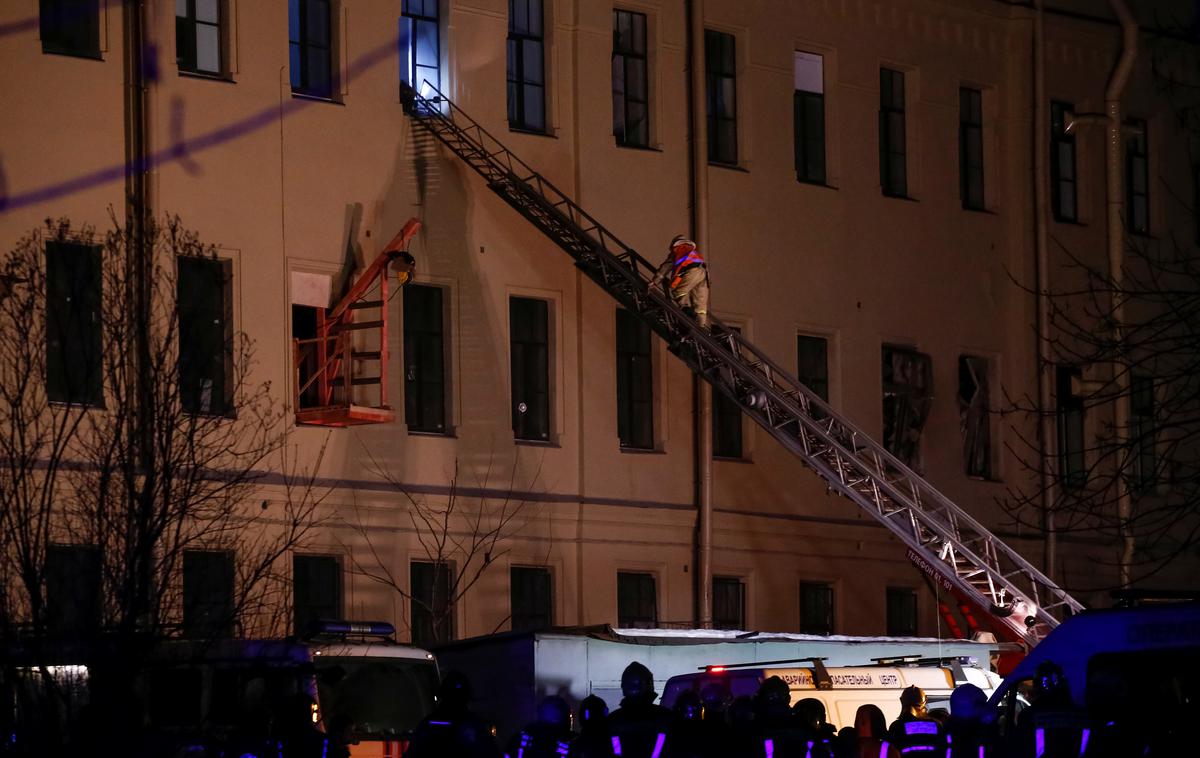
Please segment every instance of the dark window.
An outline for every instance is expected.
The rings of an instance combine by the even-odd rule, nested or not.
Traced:
[[[705,29],[705,58],[708,159],[712,162],[734,165],[738,160],[737,128],[736,65],[735,36],[729,34]]]
[[[1157,458],[1156,453],[1157,431],[1155,404],[1155,382],[1150,376],[1132,374],[1130,384],[1130,397],[1131,427],[1129,436],[1132,448],[1132,473],[1131,482],[1134,492],[1145,493],[1153,489],[1157,478]]]
[[[960,426],[963,436],[963,451],[966,475],[985,478],[991,478],[990,400],[988,382],[988,361],[984,358],[964,355],[959,357],[958,372],[958,402],[960,417]]]
[[[223,54],[224,40],[224,0],[176,0],[176,43],[177,65],[181,71],[217,75],[224,73],[225,69]]]
[[[51,241],[46,247],[46,294],[47,300],[46,349],[47,391],[50,400],[99,406],[103,404],[102,385],[101,249],[97,246]]]
[[[816,634],[825,635],[832,634],[834,630],[834,605],[833,588],[830,584],[802,582],[800,586],[800,632],[804,634]]]
[[[644,147],[649,145],[648,80],[646,18],[644,14],[614,9],[613,23],[612,83],[613,91],[613,128],[617,144]]]
[[[291,89],[293,93],[322,98],[331,98],[333,94],[332,49],[332,17],[330,0],[289,0],[289,28]]]
[[[654,449],[653,421],[653,381],[651,347],[651,330],[637,316],[625,309],[619,307],[616,316],[618,435],[622,447],[641,449]]]
[[[333,620],[342,618],[342,575],[341,566],[337,558],[330,556],[298,555],[293,555],[293,618],[295,634],[302,635],[307,633],[312,622],[319,619]]]
[[[1193,228],[1194,242],[1200,246],[1200,162],[1192,164],[1192,187],[1193,193],[1192,198],[1193,202],[1191,211],[1191,215],[1193,220]]]
[[[745,585],[741,579],[736,577],[717,577],[713,578],[712,600],[713,616],[712,622],[715,629],[727,629],[742,630],[746,629],[745,608]]]
[[[185,551],[183,555],[183,630],[185,636],[193,638],[227,638],[232,636],[234,617],[234,559],[232,553],[224,551]]]
[[[443,291],[440,287],[410,284],[404,288],[403,300],[404,314],[405,420],[410,431],[441,433],[446,432],[445,403],[445,355]]]
[[[982,115],[982,94],[980,90],[968,88],[960,88],[960,186],[962,206],[967,209],[980,210],[985,209],[984,186],[984,165]]]
[[[917,632],[917,596],[915,591],[909,588],[888,587],[886,591],[886,634],[890,636],[913,637]]]
[[[1084,439],[1084,399],[1076,394],[1072,386],[1074,380],[1078,380],[1081,375],[1079,369],[1068,366],[1059,366],[1056,371],[1056,385],[1059,474],[1061,484],[1068,489],[1076,489],[1084,485],[1087,479]]]
[[[513,631],[529,631],[553,627],[553,596],[551,572],[547,569],[531,567],[512,567],[510,572],[511,594],[511,625]]]
[[[656,583],[654,575],[646,573],[618,572],[617,578],[618,582],[617,592],[618,598],[618,628],[655,628],[658,622],[656,588]]]
[[[538,132],[546,131],[545,102],[544,37],[543,0],[509,0],[509,29],[507,41],[507,94],[508,120],[511,128]]]
[[[736,402],[714,388],[712,394],[713,456],[717,458],[725,458],[740,459],[743,455],[743,428],[741,408]],[[736,327],[729,327],[740,335],[741,329]]]
[[[47,548],[45,563],[46,609],[46,621],[51,632],[68,636],[75,636],[97,630],[101,622],[102,602],[102,569],[101,554],[98,548],[92,546],[72,545],[52,545]]]
[[[100,54],[100,0],[40,0],[40,33],[43,52],[98,58]]]
[[[181,256],[178,260],[177,300],[179,339],[179,389],[182,406],[186,412],[217,415],[231,412],[233,408],[233,352],[231,278],[232,270],[230,261]]]
[[[1125,219],[1127,230],[1133,234],[1149,234],[1149,208],[1148,187],[1149,183],[1147,123],[1143,120],[1131,120],[1129,124],[1131,133],[1127,135],[1125,140],[1126,176],[1126,198]]]
[[[1075,106],[1062,102],[1052,102],[1051,107],[1051,139],[1050,172],[1052,209],[1056,219],[1062,221],[1076,221],[1078,217],[1076,201],[1076,147],[1074,134],[1068,134],[1066,130],[1066,117],[1068,112],[1073,112]]]
[[[807,335],[797,335],[797,378],[809,389],[824,401],[828,402],[829,396],[828,357],[828,343],[827,338]]]
[[[411,636],[414,645],[429,646],[453,640],[455,633],[451,567],[447,562],[419,562],[413,561],[410,568],[411,596]]]
[[[932,402],[932,368],[929,356],[908,348],[885,345],[882,349],[883,427],[884,444],[889,451],[907,465],[917,468],[920,462],[920,439]]]
[[[547,441],[549,437],[550,408],[549,403],[549,361],[548,302],[540,299],[513,297],[510,302],[512,420],[515,438],[523,440]]]
[[[880,180],[883,194],[888,196],[907,197],[906,141],[905,86],[905,73],[881,67],[880,74],[879,146],[880,160]]]
[[[439,0],[402,0],[402,14],[399,24],[399,48],[401,56],[401,79],[419,92],[423,83],[427,81],[435,88],[440,88],[440,35],[438,6]]]
[[[826,184],[825,138],[825,122],[823,84],[823,56],[811,53],[796,51],[794,59],[794,155],[797,177],[800,182]]]

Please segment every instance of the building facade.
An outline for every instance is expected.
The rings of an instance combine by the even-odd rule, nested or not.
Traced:
[[[1099,112],[1121,38],[1102,1],[1054,9],[1045,16],[1048,132],[1034,128],[1034,11],[998,0],[621,1],[568,0],[181,0],[146,3],[148,201],[219,247],[222,276],[211,307],[255,344],[254,380],[269,382],[278,404],[296,410],[296,341],[314,337],[314,308],[334,305],[339,293],[412,216],[423,225],[409,248],[418,261],[414,282],[388,301],[386,389],[395,420],[340,428],[296,424],[287,445],[328,487],[321,525],[280,570],[292,578],[295,615],[389,619],[415,641],[546,625],[694,623],[696,611],[696,388],[689,370],[402,110],[400,81],[438,90],[648,259],[658,262],[674,234],[694,235],[689,107],[705,112],[704,228],[714,310],[1037,564],[1043,556],[1042,534],[1017,523],[1001,502],[1038,484],[1020,455],[1035,426],[1006,400],[1037,396],[1034,141],[1051,142],[1051,271],[1064,277],[1070,254],[1103,256],[1106,234],[1102,127],[1065,130],[1071,113]],[[895,539],[719,398],[714,404],[715,623],[735,628],[857,634],[946,634],[936,595]],[[2,86],[0,238],[8,245],[47,217],[103,226],[125,206],[128,126],[125,6],[112,0],[18,0],[0,8],[0,60],[13,75]],[[1190,145],[1143,54],[1122,99],[1142,138],[1127,142],[1129,224],[1154,237],[1194,240]],[[1114,546],[1074,534],[1061,541],[1054,576],[1088,602],[1115,583]],[[704,46],[704,102],[689,102],[688,44]],[[439,536],[468,546],[448,553],[461,593],[429,557]],[[409,598],[456,595],[448,619],[436,618]],[[445,530],[413,516],[415,508],[442,509],[457,507]],[[1078,411],[1083,436],[1100,433],[1099,415]],[[689,40],[688,12],[702,14],[703,39]],[[280,485],[264,479],[263,498],[281,497]]]

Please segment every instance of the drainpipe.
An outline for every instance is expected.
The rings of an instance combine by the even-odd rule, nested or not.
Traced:
[[[1114,412],[1114,426],[1116,450],[1123,451],[1128,441],[1129,431],[1128,362],[1125,354],[1124,333],[1123,273],[1125,240],[1122,216],[1123,165],[1122,156],[1123,143],[1121,97],[1130,76],[1138,48],[1138,27],[1124,0],[1110,0],[1110,6],[1120,22],[1122,34],[1122,49],[1106,88],[1105,103],[1107,120],[1106,151],[1108,257],[1112,294],[1113,339],[1116,353],[1112,369],[1115,394]],[[1121,545],[1118,571],[1120,586],[1127,589],[1131,583],[1134,552],[1134,538],[1130,524],[1132,513],[1132,500],[1127,478],[1117,471],[1117,512]]]
[[[1038,437],[1040,444],[1040,471],[1042,523],[1045,540],[1044,545],[1043,570],[1047,577],[1054,579],[1057,561],[1057,537],[1055,511],[1057,494],[1053,472],[1057,455],[1057,432],[1055,416],[1052,411],[1053,363],[1050,338],[1050,313],[1048,247],[1048,151],[1049,127],[1047,109],[1044,21],[1044,1],[1036,0],[1033,30],[1034,54],[1033,82],[1034,86],[1033,121],[1036,279],[1037,297],[1037,325],[1035,337],[1037,341]]]
[[[689,86],[687,91],[690,210],[690,235],[705,255],[709,254],[707,228],[708,224],[707,149],[704,67],[704,23],[703,0],[685,0]],[[711,387],[697,375],[693,375],[695,411],[695,461],[698,520],[696,542],[696,614],[698,628],[712,628],[712,575],[713,515],[712,398]]]

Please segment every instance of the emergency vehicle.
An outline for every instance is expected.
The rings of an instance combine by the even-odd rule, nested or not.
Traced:
[[[727,702],[741,696],[754,697],[763,681],[775,675],[788,684],[793,705],[801,699],[812,698],[824,703],[828,723],[840,728],[854,725],[858,707],[872,703],[881,709],[889,723],[901,715],[900,696],[905,688],[916,685],[926,693],[928,708],[949,708],[949,698],[955,687],[968,683],[976,685],[990,696],[1002,682],[996,673],[978,667],[973,659],[922,659],[915,656],[903,656],[896,658],[877,659],[874,665],[826,667],[822,658],[801,659],[744,664],[706,666],[701,672],[674,676],[669,679],[662,695],[662,704],[670,709],[683,692],[692,691],[699,695],[713,683],[724,690]]]

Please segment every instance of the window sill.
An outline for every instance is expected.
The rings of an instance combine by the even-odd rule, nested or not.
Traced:
[[[417,430],[419,429],[406,428],[408,436],[413,437],[440,438],[452,439],[456,438],[455,432],[452,428],[441,431]]]
[[[915,203],[920,201],[916,198],[908,195],[894,194],[885,192],[881,192],[882,197],[888,199],[906,201]]]
[[[998,213],[985,207],[971,207],[963,205],[961,210],[970,213],[994,216],[1000,215]]]
[[[666,455],[665,450],[654,448],[643,448],[624,446],[623,445],[619,447],[620,454],[641,455]]]
[[[1087,224],[1076,219],[1067,219],[1056,216],[1052,214],[1052,219],[1055,223],[1068,226],[1083,227],[1087,227]]]
[[[526,446],[540,448],[549,448],[556,449],[561,448],[559,444],[553,441],[547,440],[539,440],[515,438],[514,443],[519,446]]]
[[[708,161],[708,166],[712,168],[717,168],[746,174],[750,173],[749,170],[737,164],[733,164],[713,161]]]
[[[42,50],[43,54],[98,61],[103,62],[104,59],[100,51],[90,51],[86,52],[61,49],[54,49],[43,46]]]
[[[547,130],[536,130],[509,125],[509,131],[513,133],[521,134],[552,139],[557,139],[556,135]]]
[[[325,103],[340,106],[344,106],[343,102],[332,97],[328,97],[308,94],[300,92],[292,91],[292,98],[302,100]]]
[[[797,177],[797,183],[802,186],[812,187],[822,189],[837,191],[839,188],[821,180],[821,182],[808,180]]]
[[[641,152],[663,153],[663,149],[661,147],[657,147],[646,145],[627,144],[619,142],[614,142],[617,148]]]
[[[181,68],[178,71],[178,76],[182,78],[204,80],[233,84],[235,82],[231,74],[225,73],[212,73],[188,70]]]
[[[754,462],[751,459],[744,456],[735,457],[727,456],[713,455],[713,461],[740,464],[750,464]]]

